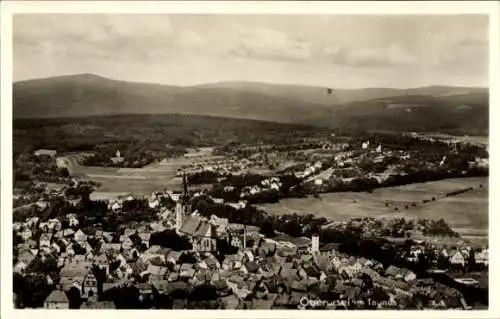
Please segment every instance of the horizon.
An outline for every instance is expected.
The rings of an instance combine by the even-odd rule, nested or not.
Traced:
[[[134,81],[114,78],[95,73],[75,73],[71,74],[64,74],[38,78],[32,78],[11,82],[14,84],[25,82],[43,80],[47,80],[56,78],[92,76],[94,77],[112,81],[142,84],[148,84],[166,86],[184,88],[189,88],[201,86],[236,83],[249,84],[261,84],[273,86],[295,86],[315,88],[331,88],[337,90],[354,90],[377,89],[385,89],[406,90],[422,88],[439,87],[469,88],[474,89],[485,89],[489,90],[489,86],[469,86],[453,85],[431,84],[423,86],[409,87],[388,87],[372,86],[355,88],[333,87],[319,86],[297,83],[280,83],[260,81],[242,80],[207,82],[190,85],[174,85],[155,82],[148,82]]]
[[[370,88],[410,88],[432,86],[488,87],[489,25],[488,15],[467,14],[453,15],[299,15],[163,14],[22,14],[13,17],[13,82],[64,75],[90,73],[117,80],[178,86],[191,86],[224,82],[249,82],[349,89]]]

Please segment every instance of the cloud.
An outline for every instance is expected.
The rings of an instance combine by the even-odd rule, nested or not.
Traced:
[[[37,51],[47,54],[62,54],[68,56],[85,56],[109,59],[147,59],[151,53],[166,47],[172,39],[173,29],[168,18],[163,15],[153,15],[149,16],[139,15],[132,16],[124,14],[117,15],[91,14],[70,14],[48,15],[37,15],[29,14],[14,17],[13,43],[15,49],[25,49]]]
[[[285,33],[277,30],[259,27],[251,30],[247,30],[242,32],[240,40],[236,45],[236,47],[230,50],[230,54],[241,57],[260,59],[281,60],[292,60],[297,61],[310,59],[311,55],[310,44],[306,42],[289,36]]]
[[[417,58],[401,47],[400,45],[394,43],[385,48],[379,47],[368,47],[352,49],[336,46],[327,46],[323,48],[323,56],[333,64],[354,66],[373,67],[399,65],[409,65],[417,62]]]
[[[177,37],[177,40],[180,45],[187,47],[195,48],[199,48],[203,47],[207,44],[204,38],[200,36],[201,35],[197,32],[193,30],[184,30],[186,31],[182,31]]]

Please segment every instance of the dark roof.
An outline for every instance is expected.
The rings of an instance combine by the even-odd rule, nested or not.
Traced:
[[[255,272],[259,269],[259,265],[255,262],[249,262],[245,264],[246,269],[250,272]]]
[[[316,267],[312,265],[307,265],[309,266],[304,267],[304,270],[309,277],[320,277],[321,273],[319,269]]]
[[[135,262],[130,264],[130,265],[132,269],[135,273],[140,273],[147,270],[148,268],[148,264],[140,259],[139,259]]]
[[[188,290],[189,288],[189,287],[185,282],[181,281],[175,281],[170,283],[169,282],[168,289],[168,293],[170,293],[176,290]]]
[[[338,249],[340,245],[339,243],[330,243],[326,244],[321,247],[320,246],[320,251],[327,251],[338,250]]]
[[[187,216],[184,220],[182,226],[180,230],[180,232],[187,234],[194,237],[205,237],[208,232],[213,228],[211,224],[198,218],[190,216]],[[213,233],[212,232],[209,236],[213,235]]]

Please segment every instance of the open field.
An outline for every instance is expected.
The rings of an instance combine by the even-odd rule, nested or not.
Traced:
[[[397,217],[438,219],[443,218],[456,231],[465,238],[472,240],[485,240],[488,235],[488,178],[461,178],[433,182],[414,184],[397,187],[377,189],[372,193],[356,193],[346,192],[321,194],[321,198],[287,199],[282,200],[278,203],[258,205],[259,207],[271,213],[280,214],[287,214],[294,213],[305,214],[312,213],[317,216],[321,216],[331,220],[345,220],[357,217]],[[446,193],[452,191],[473,186],[474,190],[458,195],[450,197],[445,197]],[[431,200],[433,196],[437,199],[425,204],[421,203],[425,199]],[[412,207],[413,202],[417,207]],[[484,186],[479,188],[480,183]]]
[[[97,182],[101,185],[93,195],[93,198],[108,199],[116,197],[123,194],[146,195],[154,191],[162,190],[166,188],[173,189],[180,189],[182,184],[182,179],[176,176],[177,171],[184,166],[202,158],[208,161],[214,157],[211,156],[212,148],[204,148],[199,151],[194,150],[183,157],[168,159],[139,168],[89,167],[76,164],[76,161],[72,161],[72,174],[84,179],[90,179]]]

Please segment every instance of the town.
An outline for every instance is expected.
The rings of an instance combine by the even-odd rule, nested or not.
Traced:
[[[70,181],[71,186],[58,190],[41,183],[31,197],[18,196],[13,225],[14,243],[14,298],[16,307],[68,309],[149,309],[317,309],[479,309],[487,307],[488,275],[488,245],[475,245],[463,239],[442,220],[366,217],[335,221],[308,215],[273,215],[258,209],[252,204],[266,202],[270,198],[262,195],[270,192],[281,198],[293,195],[290,189],[303,189],[302,196],[344,190],[354,177],[342,177],[347,166],[364,177],[370,170],[377,183],[369,189],[364,186],[353,191],[371,191],[393,177],[387,170],[394,171],[397,165],[374,171],[372,164],[397,155],[405,161],[417,153],[410,150],[401,155],[394,149],[385,151],[382,142],[370,147],[368,142],[354,140],[336,145],[323,142],[322,150],[334,150],[332,156],[290,166],[287,174],[227,174],[238,163],[237,171],[251,166],[251,161],[198,159],[200,163],[180,168],[176,175],[182,179],[182,189],[164,189],[145,195],[118,196],[114,199],[91,199],[92,192],[100,186],[83,179]],[[482,156],[467,162],[467,174],[486,165]],[[444,158],[435,158],[437,164],[427,164],[430,170],[445,167],[448,172],[454,172]],[[41,150],[34,155],[55,162],[55,153]],[[213,189],[198,189],[195,177],[207,179],[199,184],[213,184]],[[217,176],[211,180],[199,175],[209,171]],[[254,152],[272,154],[263,147],[255,147]],[[464,189],[445,194],[453,196],[470,190]],[[429,197],[421,205],[437,200]],[[339,178],[344,187],[337,190]],[[366,158],[372,158],[371,164],[366,164]],[[456,173],[464,174],[462,167]],[[233,148],[233,153],[242,149]]]

